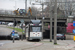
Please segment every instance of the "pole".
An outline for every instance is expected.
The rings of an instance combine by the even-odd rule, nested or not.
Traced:
[[[43,39],[43,2],[42,4],[42,41]]]
[[[25,0],[25,8],[27,14],[27,0]],[[26,23],[25,25],[25,38],[26,36]]]
[[[37,8],[36,11],[36,19],[37,21],[37,16],[38,12],[37,14]]]
[[[23,40],[23,22],[21,27],[22,29],[22,33],[21,40]]]
[[[13,30],[15,31],[15,23],[13,26]],[[15,18],[14,17],[13,24],[15,22]],[[13,44],[14,42],[14,35],[13,37]],[[14,31],[14,33],[15,33],[15,32]]]
[[[74,35],[74,43],[75,41],[75,33]],[[75,25],[74,28],[75,30]]]
[[[25,39],[26,37],[26,21],[25,23]]]
[[[27,14],[27,0],[25,0],[25,8]]]
[[[50,42],[52,42],[52,6],[51,8],[52,4],[52,0],[50,0]]]
[[[55,8],[54,12],[55,10],[54,17],[54,44],[57,44],[57,40],[56,36],[57,32],[57,0],[55,0]]]
[[[66,16],[66,4],[67,0],[65,0],[65,18]]]
[[[75,31],[74,33],[75,27],[75,22],[74,24],[75,18],[73,18],[73,25],[74,27],[73,32],[74,34],[73,39],[75,43]]]

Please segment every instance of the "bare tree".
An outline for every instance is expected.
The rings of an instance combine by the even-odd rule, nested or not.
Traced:
[[[31,7],[32,13],[33,16],[37,16],[39,14],[39,10],[35,7]]]

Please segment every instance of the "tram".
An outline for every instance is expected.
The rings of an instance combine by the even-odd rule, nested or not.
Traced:
[[[41,20],[31,20],[30,22],[26,27],[26,39],[29,40],[39,39],[40,41],[42,38],[42,24]]]

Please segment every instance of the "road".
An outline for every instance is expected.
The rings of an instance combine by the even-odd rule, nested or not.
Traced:
[[[12,41],[8,40],[0,40],[0,46],[2,46],[8,43],[12,43]]]
[[[57,40],[57,43],[58,43],[57,45],[54,45],[53,42],[49,42],[49,39],[45,39],[39,42],[36,41],[27,41],[27,40],[23,40],[22,42],[21,40],[18,41],[18,40],[15,41],[15,43],[12,42],[12,41],[8,40],[7,41],[4,40],[4,41],[2,41],[1,43],[4,43],[0,46],[0,50],[75,50],[75,42],[73,40]],[[52,41],[54,41],[53,39]],[[5,42],[4,41],[5,41]]]
[[[0,25],[0,36],[6,36],[10,35],[10,34],[12,31],[12,29],[7,28],[6,25]]]
[[[22,42],[22,40],[15,40],[14,44],[12,40],[0,40],[0,50],[75,50],[75,42],[72,40],[57,40],[57,44],[55,46],[53,42],[55,41],[53,39],[52,42],[49,42],[49,39],[44,39],[39,42],[35,41],[27,41],[25,38]],[[6,28],[6,26],[4,25],[0,25],[0,35],[9,35],[11,33],[12,29]]]
[[[9,26],[5,25],[0,25],[0,36],[7,36],[11,34],[9,33],[11,33],[13,29],[7,28]],[[17,25],[15,28],[21,28],[19,26],[17,27]],[[20,32],[18,32],[18,34],[23,34]],[[15,32],[17,32],[16,30]],[[24,31],[24,28],[23,29]]]

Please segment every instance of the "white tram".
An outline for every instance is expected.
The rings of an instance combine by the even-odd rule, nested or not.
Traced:
[[[42,38],[42,27],[41,20],[31,20],[30,22],[26,27],[26,39],[29,40],[37,39],[41,40]]]

